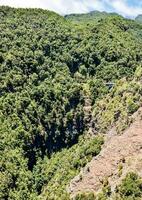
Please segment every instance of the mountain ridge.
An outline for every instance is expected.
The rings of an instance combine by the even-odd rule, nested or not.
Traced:
[[[136,21],[142,23],[142,14],[138,15],[135,19]]]
[[[80,14],[76,13],[65,15],[63,16],[67,19],[75,22],[90,21],[94,21],[92,20],[96,21],[107,18],[107,17],[112,16],[119,16],[123,18],[132,20],[133,19],[127,18],[126,18],[119,14],[114,12],[109,12],[103,11],[93,10],[95,11],[91,11],[87,13],[82,13]],[[142,15],[140,14],[137,16],[136,16],[133,20],[138,21],[136,22],[141,22],[142,20]]]
[[[64,17],[69,20],[78,22],[89,21],[96,21],[107,18],[107,17],[112,16],[120,16],[119,14],[115,13],[110,13],[103,11],[104,12],[99,11],[95,10],[97,11],[92,11],[88,13],[78,14],[73,14],[65,15]]]

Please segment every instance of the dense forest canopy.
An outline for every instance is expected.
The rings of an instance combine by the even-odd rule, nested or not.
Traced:
[[[132,20],[125,19],[121,16],[105,14],[107,17],[99,17],[97,14],[97,20],[87,20],[83,23],[74,24],[71,17],[63,17],[53,12],[39,9],[17,9],[1,6],[0,9],[0,137],[1,141],[0,148],[0,158],[1,170],[0,179],[2,179],[0,197],[1,199],[20,200],[44,198],[49,199],[69,199],[65,189],[71,178],[77,174],[80,168],[84,166],[91,158],[99,153],[103,140],[101,136],[94,137],[92,138],[86,135],[88,128],[85,122],[85,115],[84,108],[87,96],[90,101],[93,109],[95,126],[98,133],[104,131],[114,122],[118,120],[120,126],[122,121],[118,119],[122,114],[123,118],[130,115],[136,111],[141,103],[142,88],[140,82],[142,70],[142,25]],[[104,108],[107,116],[107,112],[106,103],[112,105],[119,102],[119,99],[114,99],[119,92],[120,97],[124,92],[125,100],[123,99],[122,105],[127,107],[127,114],[122,113],[116,118],[114,109],[111,110],[111,120],[105,121],[101,112]],[[109,87],[109,83],[113,83],[113,88]],[[62,172],[66,172],[63,177]],[[120,112],[124,109],[122,106]],[[128,99],[129,92],[131,94]]]

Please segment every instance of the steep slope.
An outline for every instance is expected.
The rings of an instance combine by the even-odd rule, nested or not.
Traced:
[[[125,121],[125,126],[129,126],[129,115],[133,114],[140,106],[141,100],[141,83],[139,80],[141,76],[142,62],[142,52],[141,33],[138,38],[131,30],[138,33],[141,28],[141,25],[133,21],[125,19],[119,16],[111,16],[90,24],[86,22],[77,25],[73,23],[53,12],[40,9],[17,9],[1,6],[0,11],[0,109],[0,140],[2,141],[0,145],[0,175],[1,183],[0,199],[21,200],[35,200],[40,198],[51,199],[69,199],[65,189],[70,180],[75,176],[84,165],[100,152],[103,141],[102,137],[94,137],[93,133],[103,133],[117,121],[121,123],[121,119]],[[117,95],[116,87],[112,88],[110,86],[112,82],[114,86],[122,82],[123,88],[119,88],[118,95],[119,99],[115,98]],[[106,119],[103,118],[102,110],[105,113]],[[130,85],[128,82],[134,79]],[[119,102],[118,111],[116,106]],[[87,134],[89,129],[91,134]]]
[[[93,193],[100,191],[107,179],[107,183],[112,190],[107,190],[109,195],[113,192],[117,185],[121,184],[121,181],[129,171],[133,171],[137,173],[141,176],[141,162],[142,128],[142,108],[137,111],[138,107],[142,106],[142,97],[141,93],[142,89],[142,71],[140,66],[136,71],[134,80],[129,82],[124,79],[119,81],[111,90],[110,94],[106,95],[102,100],[98,100],[95,105],[94,110],[95,130],[100,133],[104,133],[106,138],[105,143],[100,154],[89,163],[85,168],[81,170],[80,174],[71,181],[70,186],[68,190],[74,198],[77,193],[84,193],[80,195],[75,199],[94,199]],[[85,190],[87,192],[94,192],[87,195],[90,195],[90,197],[84,194]],[[101,198],[108,199],[110,198],[107,195]]]
[[[114,191],[116,187],[126,175],[129,171],[133,171],[138,173],[142,178],[142,107],[133,116],[134,121],[128,129],[121,135],[111,135],[116,133],[113,129],[108,133],[106,141],[100,154],[89,163],[87,165],[81,172],[80,174],[71,181],[69,189],[72,197],[76,195],[77,193],[81,192],[85,192],[91,191],[96,192],[102,188],[104,180],[108,178],[109,185],[111,186],[112,191]],[[121,168],[121,176],[120,173],[120,166]]]

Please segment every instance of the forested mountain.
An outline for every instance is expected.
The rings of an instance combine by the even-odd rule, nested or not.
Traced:
[[[102,133],[106,133],[109,128],[117,123],[119,134],[129,123],[129,118],[141,105],[142,101],[141,97],[142,93],[141,77],[142,75],[142,25],[132,20],[128,20],[116,15],[103,14],[108,16],[94,22],[88,23],[86,19],[82,23],[74,24],[70,18],[60,16],[53,12],[40,9],[17,9],[1,6],[0,9],[0,119],[0,164],[1,170],[0,177],[1,181],[0,186],[0,199],[16,200],[57,199],[65,200],[70,199],[66,189],[71,179],[78,174],[80,169],[86,165],[90,160],[100,152],[103,141]],[[89,131],[91,127],[91,134]]]
[[[138,15],[136,18],[136,22],[137,21],[142,23],[142,15]]]
[[[74,14],[66,15],[65,18],[72,21],[77,22],[87,22],[91,21],[96,22],[99,20],[104,19],[110,16],[118,16],[118,14],[116,13],[111,13],[96,11],[91,11],[90,13],[84,14]]]

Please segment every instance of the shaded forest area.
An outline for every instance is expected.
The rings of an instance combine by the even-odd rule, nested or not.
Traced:
[[[84,121],[85,115],[84,111],[85,99],[87,93],[91,101],[93,111],[95,128],[98,133],[106,132],[109,127],[116,122],[119,132],[128,124],[128,117],[136,111],[141,105],[142,88],[141,84],[142,68],[142,25],[132,20],[125,19],[121,16],[111,15],[91,21],[86,21],[83,23],[76,23],[72,20],[63,17],[53,12],[37,9],[15,9],[1,6],[0,9],[0,138],[1,142],[0,147],[0,158],[1,170],[0,177],[1,181],[0,186],[1,190],[0,195],[1,199],[19,200],[34,199],[70,199],[65,189],[68,183],[91,158],[100,152],[103,139],[100,135],[93,137],[87,135],[88,128]],[[108,83],[114,83],[114,88],[108,87]]]

